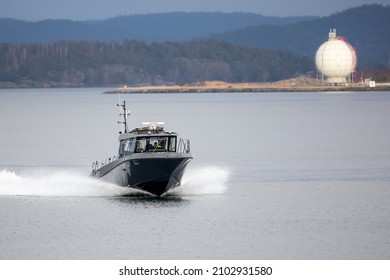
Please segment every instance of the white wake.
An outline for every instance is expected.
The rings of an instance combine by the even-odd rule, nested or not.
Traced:
[[[207,167],[200,167],[192,169],[188,169],[184,175],[182,181],[182,185],[178,188],[173,190],[171,194],[184,195],[212,194],[217,194],[225,192],[227,188],[227,184],[229,177],[229,171],[225,169],[218,167],[212,166]]]
[[[36,196],[117,196],[127,194],[129,190],[98,180],[69,171],[41,171],[26,175],[21,176],[11,171],[1,170],[0,173],[0,195],[13,195]]]
[[[132,189],[124,188],[71,171],[63,171],[43,170],[35,171],[31,173],[21,175],[9,170],[0,170],[0,195],[7,196],[108,196],[123,196],[138,193]],[[226,189],[226,185],[229,177],[229,172],[221,168],[212,166],[192,169],[188,169],[183,178],[181,186],[168,194],[172,195],[190,195],[223,193]]]

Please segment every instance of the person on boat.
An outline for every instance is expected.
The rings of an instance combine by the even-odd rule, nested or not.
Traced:
[[[154,149],[155,148],[154,145],[152,145],[149,141],[147,144],[147,150]]]
[[[153,148],[156,149],[162,149],[162,146],[160,142],[158,143],[156,140],[153,145]]]

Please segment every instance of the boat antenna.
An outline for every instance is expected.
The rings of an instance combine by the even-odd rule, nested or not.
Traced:
[[[119,91],[118,98],[118,102],[117,106],[119,107],[119,104],[121,104],[121,94]],[[121,108],[119,108],[119,113],[121,113]]]
[[[130,110],[127,110],[126,107],[126,101],[122,101],[124,102],[121,104],[117,104],[117,106],[120,106],[122,110],[121,111],[119,115],[119,116],[123,116],[123,121],[119,121],[117,122],[123,124],[124,130],[123,132],[126,133],[128,132],[127,119],[130,114]]]

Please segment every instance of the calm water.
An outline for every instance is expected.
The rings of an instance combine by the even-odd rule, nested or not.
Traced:
[[[187,169],[183,186],[164,198],[147,197],[88,178],[91,162],[113,156],[117,152],[118,118],[118,95],[102,95],[103,89],[45,89],[41,90],[0,90],[0,259],[390,259],[390,92],[370,93],[286,93],[180,94],[122,95],[132,110],[130,127],[138,126],[141,121],[165,121],[166,127],[190,139],[194,159]]]

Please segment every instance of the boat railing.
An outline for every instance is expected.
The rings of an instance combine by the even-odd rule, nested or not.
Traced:
[[[190,140],[188,139],[180,139],[177,152],[180,153],[190,153]]]
[[[95,171],[104,166],[114,161],[120,157],[116,156],[113,156],[101,161],[96,161],[92,163],[92,171]]]

